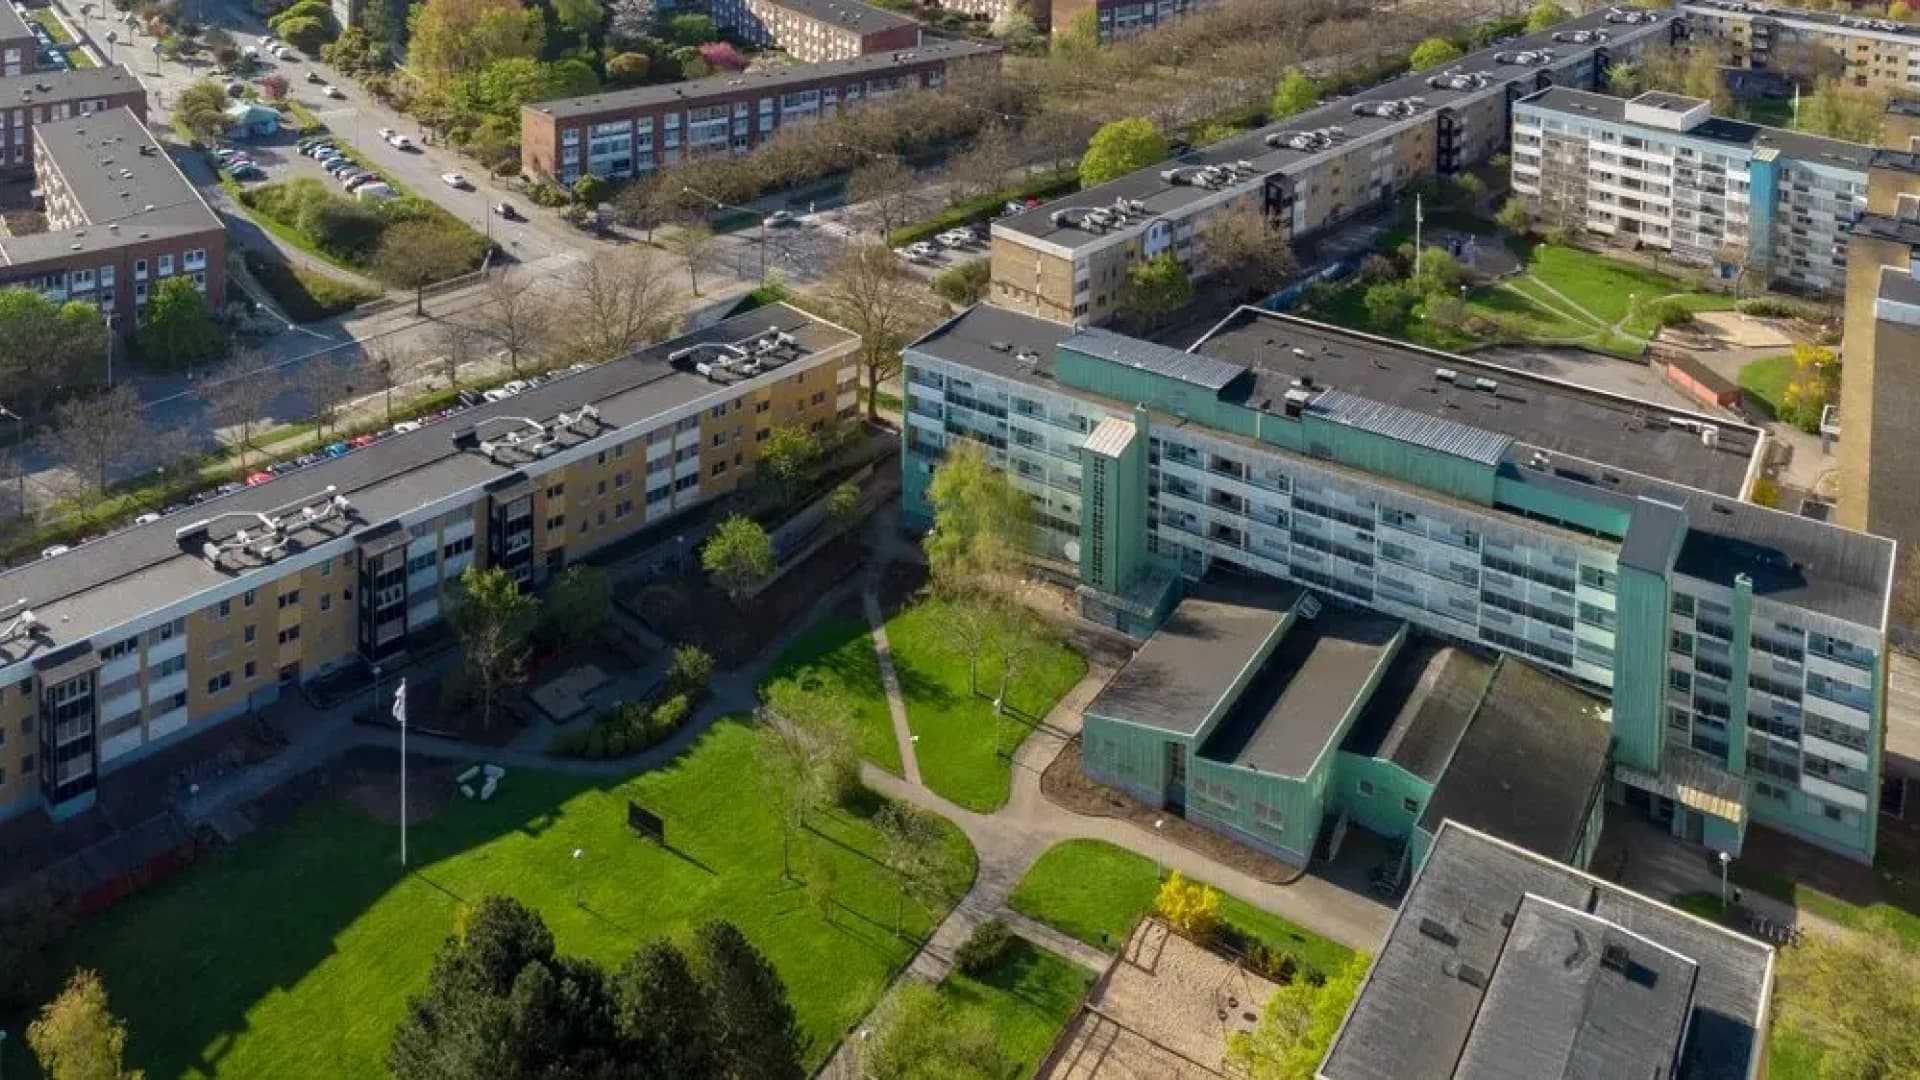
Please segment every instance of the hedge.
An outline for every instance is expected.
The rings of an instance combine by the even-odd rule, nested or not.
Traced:
[[[299,323],[316,321],[350,310],[359,304],[376,299],[380,294],[351,282],[345,281],[249,250],[244,253],[245,265],[252,276],[272,297],[289,319]]]
[[[929,219],[894,230],[889,236],[890,246],[900,247],[924,240],[956,227],[989,220],[1010,200],[1034,198],[1046,201],[1079,190],[1078,174],[1063,173],[993,192],[960,202]]]

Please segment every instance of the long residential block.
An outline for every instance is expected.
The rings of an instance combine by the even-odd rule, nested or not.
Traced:
[[[172,277],[187,277],[217,309],[225,300],[226,233],[222,221],[180,171],[132,108],[122,107],[35,126],[34,178],[47,220],[48,232],[0,238],[0,284],[38,289],[56,301],[79,300],[98,306],[122,332],[132,332],[161,283]]]
[[[1865,210],[1874,147],[1711,116],[1709,102],[1663,92],[1649,92],[1630,100],[1556,87],[1525,98],[1514,105],[1511,187],[1543,218],[1556,225],[1605,236],[1616,242],[1667,250],[1680,262],[1713,266],[1725,278],[1750,270],[1758,281],[1816,295],[1839,295],[1846,282],[1848,234]]]
[[[1870,15],[1806,10],[1732,0],[1685,0],[1676,7],[1687,23],[1693,48],[1711,48],[1723,64],[1744,69],[1806,75],[1815,50],[1831,54],[1847,82],[1858,87],[1871,87],[1908,96],[1920,91],[1920,27]]]
[[[938,42],[919,48],[810,65],[773,68],[667,85],[645,87],[526,105],[521,113],[523,168],[526,174],[568,185],[587,173],[608,178],[629,178],[686,159],[747,152],[773,137],[786,124],[832,115],[867,102],[922,88],[937,89],[970,70],[997,69],[1002,54],[997,48],[964,42]]]
[[[927,482],[949,445],[975,440],[1034,498],[1033,555],[1078,580],[1082,612],[1134,635],[1150,634],[1193,583],[1225,574],[1269,590],[1306,589],[1319,604],[1388,616],[1436,642],[1504,655],[1578,686],[1611,708],[1612,752],[1608,799],[1714,849],[1736,852],[1754,821],[1866,862],[1874,854],[1884,718],[1893,541],[1745,502],[1768,452],[1768,435],[1755,427],[1283,315],[1243,307],[1187,352],[985,306],[964,313],[905,349],[904,513],[928,522]],[[1339,811],[1363,821],[1353,793],[1329,794],[1342,774],[1392,788],[1333,757],[1268,759],[1195,729],[1175,738],[1104,704],[1088,711],[1134,729],[1124,744],[1087,751],[1108,780],[1160,805],[1200,807],[1250,841],[1298,862],[1310,853],[1313,821]],[[1374,819],[1377,830],[1411,835],[1432,796],[1403,777],[1404,817]],[[1345,747],[1356,721],[1328,712],[1306,746]],[[1233,814],[1224,816],[1194,793],[1200,778],[1232,777]],[[1182,725],[1200,725],[1222,698],[1181,708]],[[1312,701],[1364,701],[1352,680]],[[1249,793],[1310,792],[1305,803],[1262,797],[1268,822]],[[1365,740],[1352,753],[1372,760],[1383,752]],[[1578,711],[1561,708],[1571,740]]]
[[[780,47],[794,58],[810,64],[912,48],[921,45],[921,25],[911,18],[854,0],[712,0],[711,13],[717,26],[761,45]]]
[[[112,66],[40,72],[0,79],[0,173],[29,172],[33,167],[33,131],[39,125],[124,107],[144,122],[146,115],[146,94],[139,82],[121,66]]]
[[[0,77],[11,77],[34,72],[37,68],[38,45],[36,37],[23,16],[10,4],[0,4]]]
[[[1611,8],[1467,56],[1444,69],[1413,74],[997,222],[992,227],[990,298],[998,305],[1076,327],[1102,323],[1118,312],[1131,266],[1170,252],[1194,275],[1206,271],[1205,222],[1217,212],[1250,207],[1265,212],[1292,241],[1382,205],[1421,177],[1448,175],[1483,162],[1509,145],[1512,100],[1551,86],[1597,87],[1611,64],[1636,56],[1649,41],[1667,41],[1684,30],[1669,12]]]
[[[101,777],[164,746],[271,703],[287,689],[352,663],[397,665],[439,624],[442,589],[469,566],[502,567],[524,582],[538,585],[572,562],[732,491],[753,469],[755,447],[778,425],[821,427],[857,412],[855,335],[789,308],[773,305],[641,351],[270,481],[0,575],[0,592],[12,599],[0,613],[0,818],[41,807],[60,818],[93,804]]]

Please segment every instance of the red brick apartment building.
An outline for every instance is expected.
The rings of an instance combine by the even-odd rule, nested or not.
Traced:
[[[120,65],[104,67],[36,72],[0,79],[0,175],[29,172],[33,169],[32,134],[36,126],[123,107],[144,121],[146,114],[146,94],[139,82]]]
[[[921,25],[910,18],[854,0],[712,0],[711,12],[717,26],[761,45],[779,47],[795,58],[810,64],[917,47],[921,42]]]
[[[0,3],[0,77],[9,77],[34,72],[37,66],[37,40],[23,16],[14,10],[11,3]]]
[[[131,109],[122,107],[36,127],[33,178],[44,202],[48,232],[0,239],[0,285],[37,288],[54,300],[83,300],[104,309],[123,332],[130,332],[159,284],[174,275],[192,279],[216,308],[224,302],[226,239],[223,224]]]
[[[816,64],[734,74],[675,84],[643,87],[527,105],[522,112],[523,171],[529,176],[569,185],[586,173],[623,180],[687,158],[746,152],[774,135],[782,125],[832,114],[865,101],[922,88],[936,88],[976,65],[998,67],[1001,54],[997,48],[959,41],[940,41],[912,50]]]

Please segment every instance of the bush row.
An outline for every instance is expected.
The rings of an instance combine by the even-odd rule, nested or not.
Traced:
[[[563,731],[554,738],[549,751],[561,755],[593,759],[618,758],[647,749],[667,739],[683,725],[692,712],[692,700],[686,692],[672,694],[655,703],[647,701],[622,702],[601,713],[588,728]]]
[[[1816,304],[1777,297],[1758,297],[1739,301],[1736,306],[1740,313],[1761,317],[1793,318],[1811,322],[1823,322],[1827,317],[1827,310]]]

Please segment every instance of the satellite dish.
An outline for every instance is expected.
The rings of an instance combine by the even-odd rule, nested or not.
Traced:
[[[1080,543],[1076,540],[1067,540],[1063,546],[1063,552],[1065,556],[1069,561],[1078,562],[1080,558]]]

